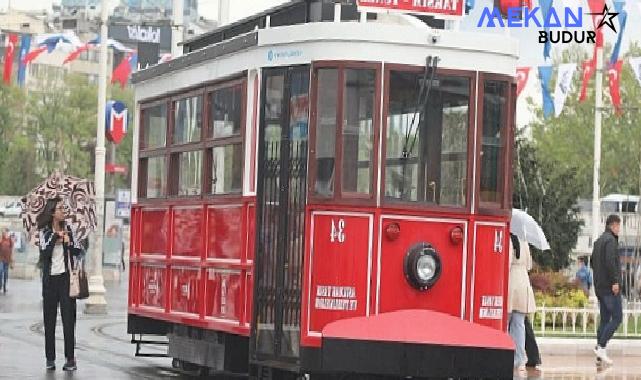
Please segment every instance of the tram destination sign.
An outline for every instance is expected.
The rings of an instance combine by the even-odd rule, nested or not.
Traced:
[[[371,12],[395,12],[428,15],[434,16],[438,18],[456,18],[464,16],[465,6],[464,0],[357,0],[359,9]]]

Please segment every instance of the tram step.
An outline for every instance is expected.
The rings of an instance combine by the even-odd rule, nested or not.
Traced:
[[[136,335],[132,334],[131,344],[136,344],[136,348],[135,357],[168,357],[167,353],[145,353],[141,352],[142,345],[155,346],[167,346],[169,342],[166,340],[155,340],[143,339],[143,335],[140,335],[139,339],[136,339]]]

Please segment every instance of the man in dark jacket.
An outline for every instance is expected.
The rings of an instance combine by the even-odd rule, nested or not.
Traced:
[[[597,345],[595,352],[597,359],[606,364],[612,364],[612,360],[607,356],[606,345],[611,338],[622,321],[622,302],[620,290],[621,278],[621,269],[618,251],[618,239],[621,219],[616,215],[609,215],[606,221],[606,230],[594,243],[592,258],[592,265],[594,273],[594,285],[600,308],[600,323],[597,332]]]

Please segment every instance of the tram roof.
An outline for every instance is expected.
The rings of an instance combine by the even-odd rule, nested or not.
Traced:
[[[266,10],[212,30],[186,40],[182,42],[184,54],[215,44],[222,42],[267,26],[268,16],[272,27],[302,24],[311,22],[332,21],[334,17],[334,3],[321,0],[292,0]],[[341,15],[342,21],[357,20],[359,16],[355,0],[342,0],[343,5]],[[415,16],[432,28],[444,29],[444,21],[430,16]],[[377,19],[376,13],[368,13],[368,20]]]
[[[209,82],[234,75],[246,70],[263,67],[304,64],[316,61],[340,60],[345,61],[381,62],[388,64],[424,65],[426,55],[436,55],[441,58],[440,67],[452,69],[514,75],[518,53],[518,42],[513,38],[505,35],[474,33],[447,29],[441,31],[443,20],[399,14],[368,14],[367,22],[352,22],[360,19],[354,0],[345,0],[341,12],[341,20],[350,22],[320,22],[334,20],[334,3],[321,0],[293,0],[287,3],[207,33],[184,43],[185,54],[168,62],[152,66],[133,74],[131,82],[137,85],[145,82],[137,92],[139,101],[203,83],[206,77]],[[285,56],[278,55],[284,51]]]

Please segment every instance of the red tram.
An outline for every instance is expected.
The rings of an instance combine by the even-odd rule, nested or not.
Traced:
[[[511,161],[514,136],[516,41],[500,34],[483,35],[443,29],[438,20],[394,14],[359,14],[353,1],[296,0],[186,42],[184,57],[135,73],[137,127],[133,187],[137,191],[132,212],[131,264],[128,331],[140,348],[152,334],[168,337],[168,356],[184,366],[221,374],[244,374],[256,379],[327,378],[340,374],[366,378],[512,377],[513,344],[505,332],[508,261],[508,232],[511,204]]]

